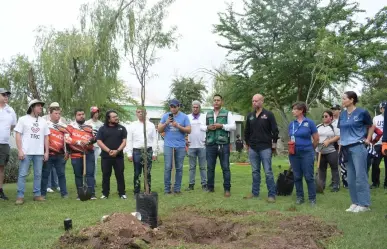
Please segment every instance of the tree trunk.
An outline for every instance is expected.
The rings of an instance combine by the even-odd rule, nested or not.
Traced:
[[[146,194],[150,194],[150,192],[148,182],[148,176],[147,178],[148,170],[148,163],[147,158],[148,160],[148,156],[147,147],[148,149],[147,142],[147,135],[146,124],[147,120],[145,106],[145,83],[144,80],[141,84],[141,103],[144,121],[143,124],[144,146],[143,160],[144,164],[144,182],[145,192]]]

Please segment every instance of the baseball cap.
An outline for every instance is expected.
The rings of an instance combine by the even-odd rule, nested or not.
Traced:
[[[334,110],[341,110],[341,107],[340,106],[336,104],[337,105],[334,105],[329,109]]]
[[[49,107],[52,108],[60,107],[59,103],[55,102],[52,102]]]
[[[0,94],[4,94],[4,93],[8,95],[11,95],[11,92],[3,88],[0,88]]]
[[[169,101],[169,105],[180,106],[181,103],[176,99],[173,99]]]
[[[93,106],[90,108],[90,112],[92,113],[99,112],[99,110],[97,106]]]

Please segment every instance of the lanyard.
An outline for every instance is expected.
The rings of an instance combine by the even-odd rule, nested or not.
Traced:
[[[293,127],[293,131],[292,136],[296,135],[295,134],[302,125],[304,123],[305,119],[303,119],[301,123],[301,125],[300,123],[296,130],[295,131],[294,122],[293,120],[293,125],[292,123]]]

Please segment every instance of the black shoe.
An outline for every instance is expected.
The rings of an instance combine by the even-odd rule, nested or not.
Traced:
[[[189,186],[186,190],[186,191],[190,191],[194,190],[194,184],[189,184]]]
[[[0,194],[0,199],[7,200],[9,200],[7,196],[5,195],[3,191],[1,191]]]
[[[180,195],[181,193],[181,191],[175,191],[174,194],[176,195]]]
[[[207,189],[207,192],[212,192],[210,193],[214,192],[214,189]]]
[[[304,198],[300,197],[297,197],[296,202],[297,205],[300,205],[304,203]]]
[[[206,184],[204,185],[202,185],[202,189],[203,191],[207,191],[208,189]]]
[[[164,192],[165,195],[171,195],[173,193],[171,192]]]

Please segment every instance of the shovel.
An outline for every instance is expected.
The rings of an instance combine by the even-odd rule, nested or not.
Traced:
[[[86,155],[87,154],[83,153],[83,185],[82,187],[78,187],[78,195],[81,201],[85,201],[89,200],[92,196],[92,191],[91,187],[88,187],[86,180]]]
[[[324,193],[324,189],[322,181],[320,180],[318,171],[320,166],[321,156],[321,150],[318,154],[317,167],[317,171],[315,175],[316,192],[319,193]]]
[[[176,149],[172,148],[172,172],[171,187],[171,193],[174,193],[175,175],[175,170],[174,172],[175,166],[175,150]]]

